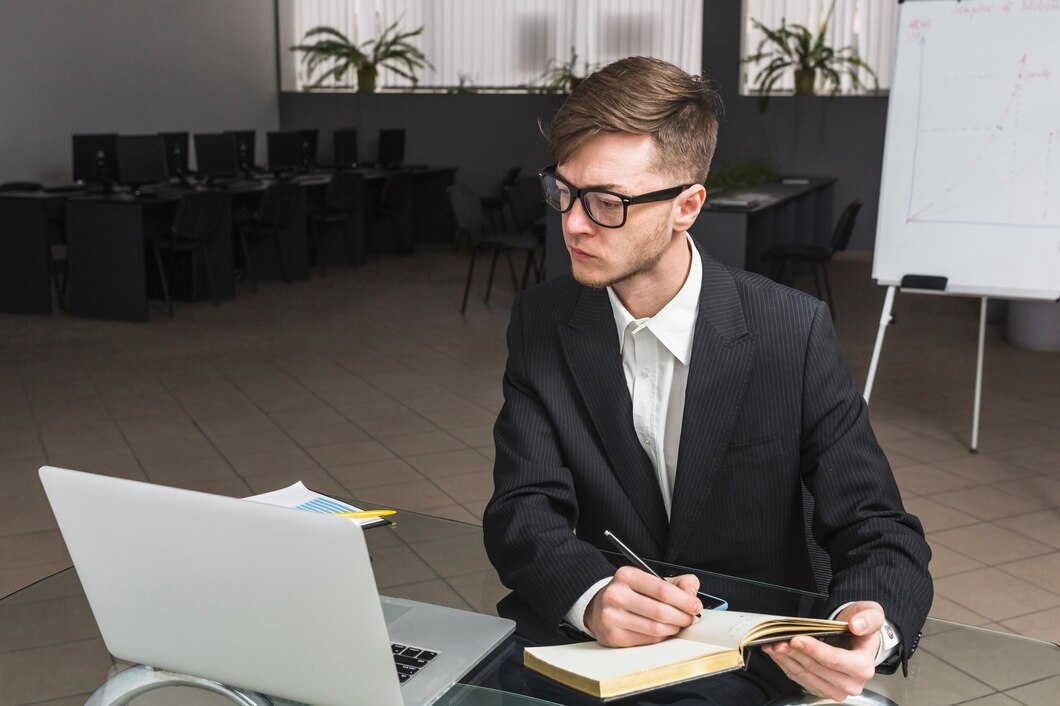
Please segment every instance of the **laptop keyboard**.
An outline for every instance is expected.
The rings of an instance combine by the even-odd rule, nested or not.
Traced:
[[[401,685],[410,679],[431,661],[438,656],[437,652],[432,651],[421,648],[392,643],[392,650]]]

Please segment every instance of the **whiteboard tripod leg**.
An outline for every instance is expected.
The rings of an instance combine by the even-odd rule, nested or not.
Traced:
[[[887,290],[874,349],[870,364],[865,390],[863,395],[867,405],[869,403],[886,329],[892,320],[892,312],[897,286],[891,285]]]
[[[975,454],[978,450],[978,437],[980,416],[983,370],[985,339],[988,297],[982,297],[981,300],[978,345],[978,351],[972,433],[970,451]]]

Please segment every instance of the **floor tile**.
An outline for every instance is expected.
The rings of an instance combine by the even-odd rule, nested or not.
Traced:
[[[441,431],[435,431],[381,439],[382,443],[394,453],[403,457],[407,457],[466,448],[463,443],[448,433]]]
[[[409,455],[405,457],[408,462],[428,477],[435,478],[452,475],[465,474],[470,472],[483,471],[492,469],[492,464],[475,450],[465,448],[459,450],[438,452],[419,455]]]
[[[931,545],[942,545],[966,555],[976,557],[985,564],[992,565],[1049,553],[1053,551],[1051,547],[998,526],[986,522],[929,534]]]
[[[1060,606],[1060,595],[1047,591],[994,568],[985,568],[935,580],[936,594],[989,619],[1002,621],[1037,611],[1053,609]]]
[[[993,520],[1032,513],[1043,508],[1043,503],[1027,498],[1021,498],[987,487],[973,487],[931,495],[931,499],[981,520]]]
[[[1060,552],[1053,553],[1022,560],[997,565],[996,568],[1054,593],[1060,595]]]

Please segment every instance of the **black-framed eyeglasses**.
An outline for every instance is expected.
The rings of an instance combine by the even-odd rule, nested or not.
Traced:
[[[674,198],[693,184],[680,185],[636,196],[629,196],[610,191],[598,189],[579,189],[555,174],[556,165],[552,164],[538,172],[546,203],[561,213],[569,213],[576,199],[580,199],[585,212],[594,223],[604,228],[619,228],[625,224],[629,206],[644,203],[660,202]]]

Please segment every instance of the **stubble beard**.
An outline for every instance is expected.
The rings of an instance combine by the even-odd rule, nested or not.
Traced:
[[[658,264],[669,245],[672,234],[672,227],[664,216],[656,226],[655,236],[646,243],[647,247],[638,252],[634,252],[634,256],[630,263],[617,275],[594,278],[590,275],[578,274],[572,265],[572,274],[577,282],[582,285],[594,289],[603,289],[614,286],[652,269]]]

